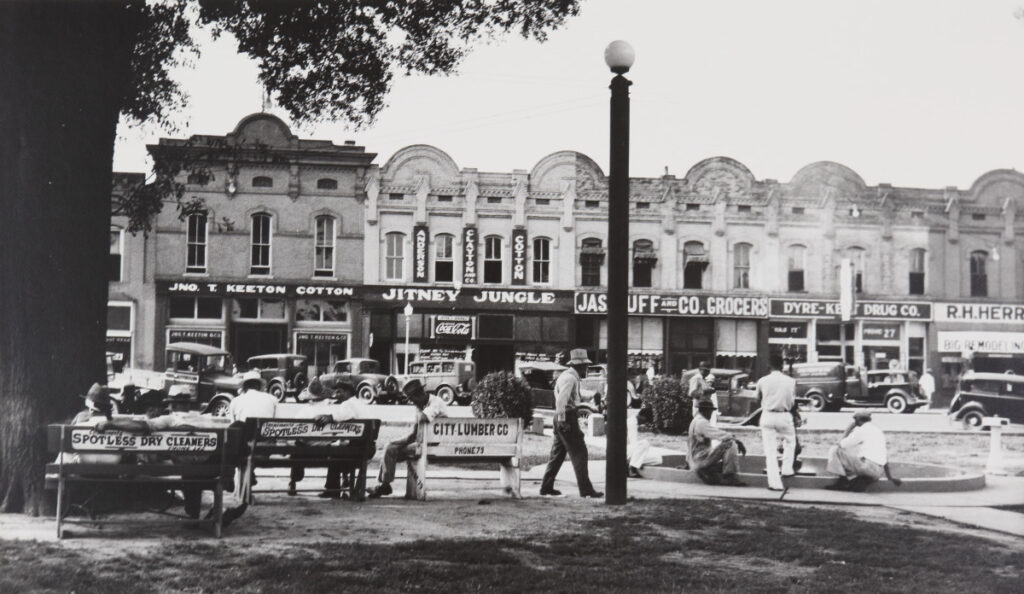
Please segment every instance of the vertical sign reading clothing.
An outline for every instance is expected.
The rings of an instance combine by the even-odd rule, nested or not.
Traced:
[[[413,235],[413,259],[414,269],[413,282],[428,282],[429,278],[428,271],[428,263],[429,235],[427,226],[423,225],[415,225]]]
[[[462,284],[469,285],[477,284],[477,229],[473,227],[465,227],[463,234],[463,275]]]
[[[527,238],[525,229],[514,229],[512,232],[512,285],[526,285],[527,255],[526,249]]]

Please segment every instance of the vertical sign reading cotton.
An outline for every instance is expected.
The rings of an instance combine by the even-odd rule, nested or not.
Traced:
[[[513,229],[512,234],[512,285],[526,285],[527,253],[526,247],[527,241],[526,230],[522,229]]]
[[[414,227],[413,240],[414,270],[413,282],[428,282],[428,255],[429,237],[427,225],[418,225]]]
[[[477,284],[477,229],[473,227],[465,227],[463,234],[463,277],[462,281],[464,285],[468,285]]]

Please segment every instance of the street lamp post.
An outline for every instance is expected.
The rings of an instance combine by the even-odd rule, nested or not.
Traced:
[[[411,303],[407,302],[403,311],[405,318],[405,344],[404,367],[404,374],[408,376],[409,358],[410,354],[409,349],[410,325],[410,320],[414,310]]]
[[[625,41],[613,41],[605,50],[605,62],[615,75],[611,81],[610,128],[609,210],[608,219],[608,358],[607,431],[606,504],[626,504],[627,492],[627,472],[626,449],[627,445],[626,402],[628,320],[627,316],[629,237],[629,87],[632,83],[623,76],[633,64],[635,57],[634,49]]]

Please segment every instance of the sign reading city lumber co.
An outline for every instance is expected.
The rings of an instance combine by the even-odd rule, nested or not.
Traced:
[[[436,315],[433,320],[432,335],[435,338],[441,338],[454,337],[467,339],[472,337],[472,331],[473,317],[462,315]]]
[[[204,296],[208,295],[227,296],[293,296],[304,297],[311,296],[334,297],[346,297],[355,295],[355,289],[351,286],[325,285],[316,285],[297,283],[248,283],[226,282],[199,282],[191,280],[184,281],[157,281],[157,292],[161,294],[180,295],[193,295]]]
[[[511,238],[512,246],[512,285],[526,285],[527,255],[527,237],[525,229],[513,229]]]
[[[766,318],[769,312],[768,298],[755,296],[674,295],[662,294],[631,294],[626,297],[628,314],[641,315],[735,317],[740,318]],[[607,314],[607,293],[585,292],[577,292],[575,296],[575,314]]]
[[[413,232],[413,265],[414,269],[413,282],[428,282],[428,258],[429,236],[427,225],[415,225]]]
[[[180,452],[212,452],[216,450],[219,436],[213,432],[162,432],[145,435],[114,431],[101,433],[88,429],[73,429],[70,436],[72,449],[85,451],[92,450],[118,450]]]
[[[440,418],[434,420],[428,428],[426,439],[433,455],[478,456],[497,456],[514,454],[514,445],[518,439],[517,419],[498,419]]]
[[[931,304],[922,302],[895,302],[873,301],[858,301],[856,305],[853,317],[858,318],[887,319],[925,320],[931,319]],[[780,316],[810,318],[838,318],[840,314],[839,300],[776,299],[771,299],[771,316]]]
[[[938,322],[976,322],[987,323],[1024,322],[1024,305],[1020,304],[955,303],[935,303],[936,309],[934,319]]]
[[[477,284],[477,229],[473,227],[465,227],[463,233],[463,285],[469,285]]]

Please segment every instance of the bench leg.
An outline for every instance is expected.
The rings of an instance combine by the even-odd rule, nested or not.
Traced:
[[[423,501],[427,498],[425,485],[426,469],[426,456],[422,454],[419,458],[407,460],[407,470],[406,491],[405,498]]]
[[[58,488],[56,514],[57,532],[57,539],[63,539],[63,521],[65,513],[66,501],[67,496],[66,491],[66,483],[62,476],[58,481]]]
[[[521,489],[520,491],[521,479],[520,470],[517,459],[512,461],[500,463],[500,474],[501,484],[505,492],[515,498],[521,498]]]
[[[350,498],[355,501],[362,502],[366,500],[366,488],[368,465],[368,460],[364,459],[357,470],[355,483],[350,494]]]
[[[214,492],[214,533],[217,538],[221,538],[222,534],[223,514],[223,483],[218,479]]]

